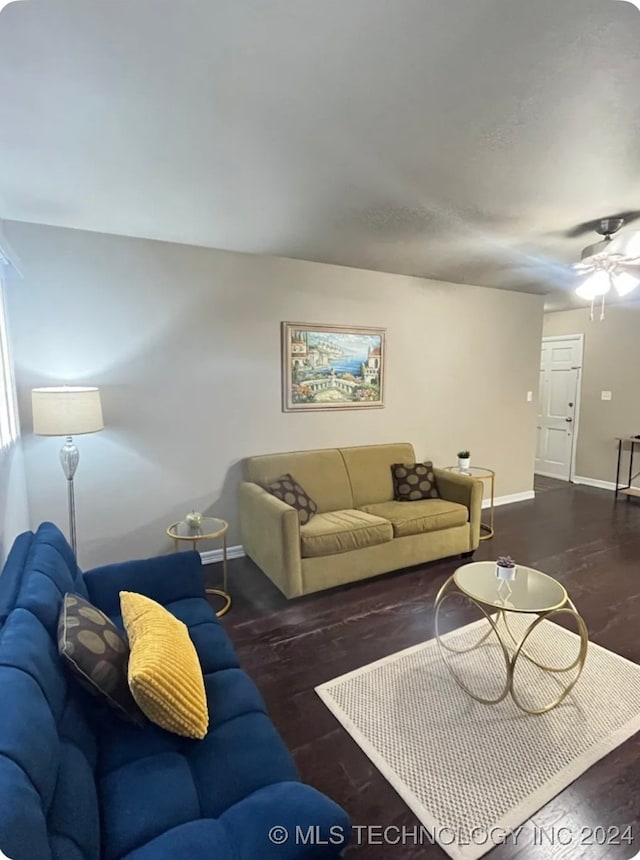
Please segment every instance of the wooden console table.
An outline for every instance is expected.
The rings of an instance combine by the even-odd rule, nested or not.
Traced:
[[[640,489],[632,486],[633,481],[640,475],[640,472],[634,474],[633,470],[635,447],[640,444],[640,437],[630,436],[616,437],[618,444],[618,452],[615,491],[615,499],[618,499],[619,495],[625,495],[628,499],[633,497],[640,498]],[[629,454],[628,483],[621,485],[620,476],[622,462],[623,450],[626,442],[629,446]]]

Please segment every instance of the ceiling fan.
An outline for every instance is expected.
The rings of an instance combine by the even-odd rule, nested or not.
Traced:
[[[604,319],[604,311],[606,295],[613,290],[621,297],[626,296],[640,285],[640,231],[618,234],[625,222],[623,217],[601,219],[595,227],[596,232],[604,238],[582,250],[580,262],[573,264],[574,271],[587,277],[575,290],[578,296],[591,302],[591,316],[592,320],[595,300],[602,297],[602,306],[600,319]]]

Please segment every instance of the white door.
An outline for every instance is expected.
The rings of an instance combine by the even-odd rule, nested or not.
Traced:
[[[582,335],[563,338],[544,338],[542,345],[540,373],[539,406],[537,430],[536,473],[565,480],[571,480],[579,411],[579,387],[582,357]]]

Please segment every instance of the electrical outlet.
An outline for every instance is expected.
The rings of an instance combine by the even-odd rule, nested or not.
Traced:
[[[612,399],[612,391],[608,390],[603,390],[601,393],[601,400],[604,401],[611,401]]]
[[[533,393],[532,391],[528,391],[527,394],[527,402],[532,402],[533,400]]]

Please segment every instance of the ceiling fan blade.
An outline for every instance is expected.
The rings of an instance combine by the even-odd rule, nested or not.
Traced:
[[[630,210],[612,215],[604,219],[602,217],[584,222],[573,227],[566,231],[563,235],[567,238],[578,238],[591,232],[597,232],[600,225],[603,220],[609,220],[614,221],[618,219],[623,219],[625,227],[640,218],[640,210]]]
[[[578,273],[590,273],[596,271],[596,267],[590,262],[585,261],[583,262],[579,262],[572,264],[571,269]]]

